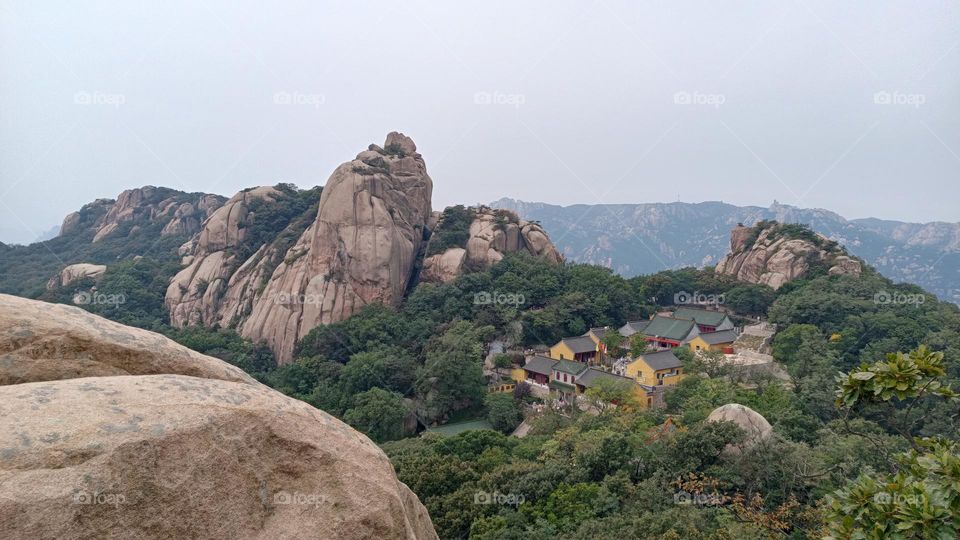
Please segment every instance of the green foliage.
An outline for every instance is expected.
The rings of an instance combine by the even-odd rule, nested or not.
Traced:
[[[499,431],[506,433],[512,432],[522,422],[523,418],[517,402],[511,394],[505,393],[491,393],[486,396],[484,401],[487,411],[487,416],[488,420],[493,427]]]
[[[456,411],[468,408],[481,402],[486,388],[486,382],[482,374],[483,344],[485,338],[489,338],[493,327],[477,327],[465,321],[455,323],[427,346],[426,360],[422,368],[418,371],[416,384],[417,394],[423,405],[427,421],[432,421],[443,418]]]
[[[862,366],[848,374],[839,376],[838,403],[847,408],[865,404],[887,404],[891,406],[904,401],[909,403],[899,429],[912,446],[911,451],[898,456],[899,470],[893,475],[873,475],[867,472],[827,498],[827,521],[831,538],[956,538],[960,532],[960,448],[957,442],[939,438],[916,439],[911,436],[916,420],[911,421],[910,411],[927,393],[957,402],[959,396],[941,381],[945,375],[942,353],[932,352],[922,346],[907,354],[901,352],[889,354],[886,361]]]
[[[457,205],[446,208],[441,215],[436,229],[431,236],[427,256],[441,253],[451,248],[458,247],[465,248],[470,235],[469,230],[475,216],[475,210],[461,205]]]
[[[353,396],[353,406],[344,413],[343,418],[349,424],[378,442],[400,439],[403,435],[403,422],[407,412],[407,408],[401,395],[395,392],[390,392],[381,388],[372,388]]]
[[[227,329],[211,329],[200,327],[192,326],[181,329],[168,329],[164,332],[172,339],[189,348],[210,356],[214,356],[234,365],[253,375],[263,375],[275,369],[277,364],[274,355],[267,345],[263,343],[254,343],[241,337],[234,331]]]

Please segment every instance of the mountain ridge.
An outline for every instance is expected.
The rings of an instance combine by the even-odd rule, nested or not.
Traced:
[[[567,260],[604,265],[628,277],[687,266],[714,266],[727,251],[729,231],[739,224],[752,225],[761,220],[808,224],[816,231],[839,243],[892,280],[915,283],[952,302],[960,302],[960,274],[955,269],[960,267],[960,223],[938,222],[912,223],[876,218],[860,218],[849,220],[830,210],[800,208],[775,202],[769,207],[739,206],[721,201],[653,203],[618,203],[597,205],[583,204],[565,206],[504,198],[490,203],[491,207],[513,210],[525,219],[541,223]]]

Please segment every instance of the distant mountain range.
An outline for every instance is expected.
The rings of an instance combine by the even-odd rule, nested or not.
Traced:
[[[769,207],[737,206],[720,202],[684,203],[610,204],[561,206],[503,198],[490,204],[492,208],[514,209],[523,219],[540,222],[567,260],[604,265],[625,276],[630,276],[684,267],[714,265],[729,251],[729,231],[739,223],[750,226],[759,220],[772,219],[786,223],[804,223],[847,248],[849,252],[863,259],[890,279],[919,284],[942,299],[960,303],[960,223],[909,223],[871,218],[848,220],[833,212],[821,209],[806,209],[775,203]]]

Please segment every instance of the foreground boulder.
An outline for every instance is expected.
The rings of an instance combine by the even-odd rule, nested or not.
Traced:
[[[217,359],[200,354],[156,333],[115,323],[76,307],[42,302],[0,294],[0,385],[98,376],[164,374],[171,373],[231,381],[252,383],[253,379],[242,370]]]
[[[369,439],[320,410],[259,385],[173,375],[86,378],[0,387],[0,538],[246,538],[431,539],[437,537],[424,507],[407,487],[397,480],[387,456]]]
[[[806,277],[817,267],[823,268],[830,275],[845,274],[859,276],[862,270],[861,263],[848,255],[834,242],[802,226],[781,224],[776,222],[761,222],[753,227],[738,226],[731,232],[730,251],[716,266],[716,273],[728,275],[745,282],[767,285],[776,290],[791,280]]]
[[[159,335],[107,321],[77,308],[0,295],[0,538],[334,538],[437,539],[425,508],[408,488],[399,482],[386,455],[365,436],[320,410],[270,389],[225,362],[193,352]]]

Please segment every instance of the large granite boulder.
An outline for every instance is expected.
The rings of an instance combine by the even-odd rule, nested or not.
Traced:
[[[0,294],[0,385],[6,385],[84,377],[175,373],[237,382],[252,383],[253,379],[240,369],[219,360],[193,351],[159,334],[115,323],[76,307],[59,304],[52,304]]]
[[[394,304],[400,301],[413,275],[415,263],[424,248],[425,227],[431,216],[432,181],[427,173],[424,161],[410,138],[395,132],[388,135],[384,148],[372,145],[353,160],[339,165],[323,188],[316,220],[301,236],[272,275],[239,328],[241,336],[270,343],[280,363],[291,360],[296,342],[314,327],[343,320],[365,305],[372,303]]]
[[[729,445],[725,451],[735,453],[768,439],[772,432],[772,426],[764,417],[752,409],[741,404],[731,403],[719,407],[712,411],[705,421],[710,422],[728,421],[734,423],[744,431],[746,435],[744,440],[739,446]]]
[[[250,538],[437,539],[425,508],[408,488],[399,482],[386,455],[369,439],[326,413],[267,388],[222,361],[189,351],[155,334],[109,322],[76,308],[0,295],[0,459],[0,538]]]
[[[5,538],[242,538],[437,539],[425,508],[405,485],[398,481],[386,455],[370,440],[324,412],[262,386],[178,375],[98,377],[0,387],[0,534]]]
[[[494,210],[487,207],[470,209],[473,213],[473,220],[469,227],[469,235],[464,245],[451,247],[425,258],[420,277],[423,282],[448,282],[453,281],[468,269],[485,269],[500,261],[506,253],[525,252],[555,263],[562,261],[562,257],[540,225],[520,219],[513,211],[501,209]],[[442,217],[437,225],[439,231],[443,229],[444,223]]]
[[[108,266],[86,263],[77,263],[65,267],[60,273],[49,280],[47,284],[47,289],[50,290],[60,287],[65,287],[86,278],[98,278],[106,272]]]
[[[283,194],[277,189],[268,185],[240,191],[216,210],[204,223],[198,235],[180,248],[186,266],[174,276],[166,292],[165,302],[170,313],[171,326],[182,327],[188,325],[221,326],[225,327],[241,317],[244,310],[249,308],[262,275],[252,271],[261,259],[265,247],[246,260],[241,260],[236,253],[256,217],[249,209],[254,200],[275,203]]]
[[[822,236],[795,238],[780,223],[766,222],[753,227],[738,226],[731,233],[731,251],[716,266],[716,273],[728,275],[745,282],[767,285],[774,289],[778,289],[789,281],[808,276],[813,265],[823,265],[831,276],[845,274],[859,276],[862,271],[861,262],[850,257],[841,249]]]
[[[160,236],[182,235],[187,236],[195,234],[203,221],[225,201],[220,195],[187,193],[164,187],[146,186],[122,191],[116,199],[99,199],[86,205],[78,212],[74,212],[65,217],[60,228],[59,236],[71,235],[88,229],[93,235],[92,241],[96,243],[117,235],[124,231],[127,236],[132,236],[149,224],[160,223]]]

